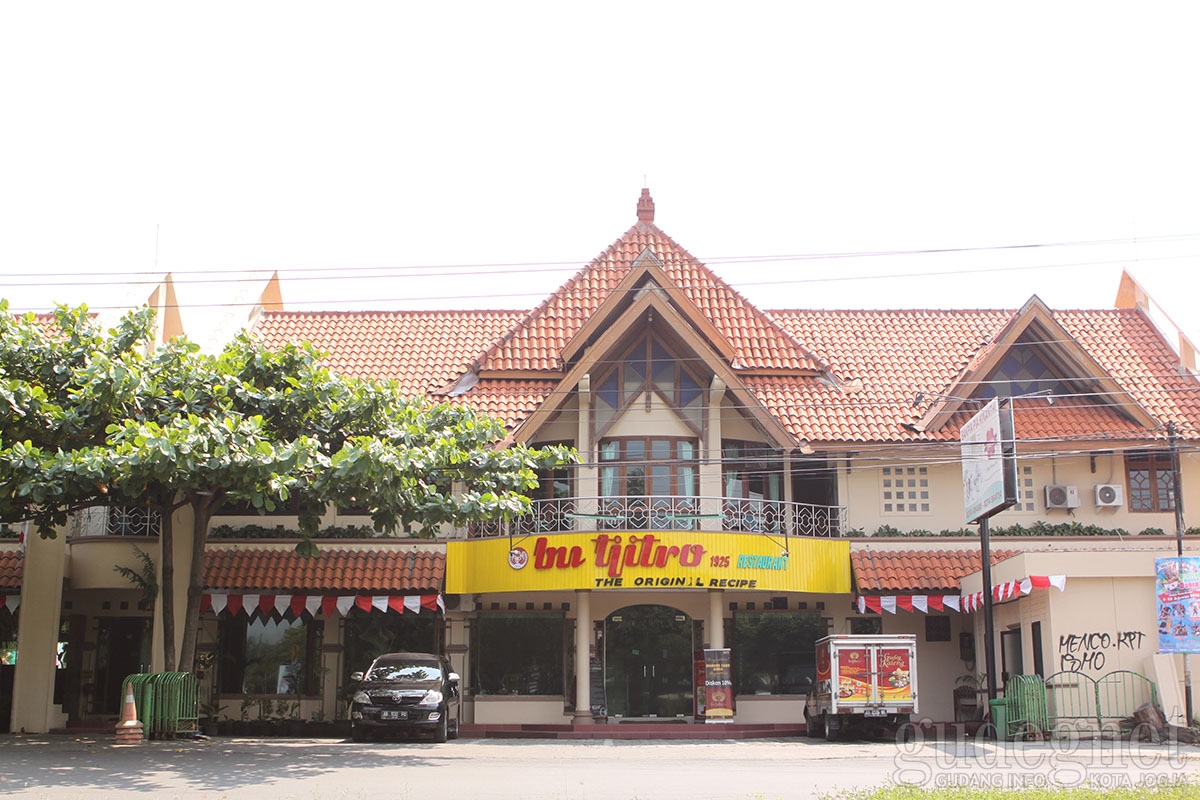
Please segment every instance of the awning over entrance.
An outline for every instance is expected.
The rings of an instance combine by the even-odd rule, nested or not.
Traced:
[[[226,611],[234,615],[241,613],[252,614],[256,610],[268,615],[273,612],[283,614],[289,611],[296,616],[306,612],[313,616],[319,612],[329,617],[335,613],[345,616],[355,607],[367,613],[373,610],[385,613],[389,611],[419,613],[423,610],[445,612],[445,606],[441,594],[409,595],[340,596],[333,595],[213,593],[202,595],[201,612],[209,610],[216,614]]]
[[[212,549],[205,555],[205,588],[201,608],[216,613],[276,613],[345,615],[355,608],[366,611],[419,613],[423,610],[446,612],[440,591],[445,572],[445,553],[410,547],[377,550],[323,549],[313,557],[303,557],[291,549],[271,548]]]
[[[871,611],[878,613],[886,612],[894,614],[899,610],[927,613],[931,610],[938,611],[951,610],[970,613],[983,607],[983,591],[965,596],[957,595],[883,595],[857,596],[855,605],[860,615]],[[1053,575],[1049,576],[1030,576],[1018,581],[1010,581],[994,586],[992,591],[994,602],[1001,603],[1028,594],[1034,589],[1044,589],[1053,586],[1061,591],[1065,591],[1066,575]]]

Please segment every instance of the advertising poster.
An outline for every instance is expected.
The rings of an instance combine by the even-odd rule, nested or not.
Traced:
[[[1200,557],[1172,557],[1156,559],[1156,583],[1159,653],[1165,654],[1180,653],[1200,653]]]
[[[839,678],[838,695],[839,703],[869,702],[871,698],[871,665],[867,648],[855,648],[853,649],[839,649],[838,654],[838,674]]]
[[[705,667],[705,722],[731,722],[734,716],[732,675],[730,661],[730,649],[704,649]]]
[[[878,679],[879,699],[884,701],[912,702],[911,667],[909,650],[902,648],[880,648],[878,652]]]

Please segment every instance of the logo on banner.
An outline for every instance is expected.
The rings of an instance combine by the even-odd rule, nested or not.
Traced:
[[[515,570],[519,570],[525,567],[529,561],[529,554],[524,548],[516,547],[509,551],[508,558],[508,562],[510,567]]]

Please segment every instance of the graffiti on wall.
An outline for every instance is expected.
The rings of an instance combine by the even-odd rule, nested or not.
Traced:
[[[1103,632],[1093,632],[1077,634],[1068,634],[1060,636],[1058,650],[1061,671],[1079,672],[1103,670],[1109,653],[1122,650],[1136,650],[1140,649],[1146,636],[1143,631],[1120,631],[1114,634]]]

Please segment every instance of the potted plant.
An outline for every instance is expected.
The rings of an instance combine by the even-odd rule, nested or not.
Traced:
[[[225,708],[225,706],[211,703],[200,704],[198,709],[201,731],[207,736],[215,736],[219,735],[219,727],[218,716]]]

